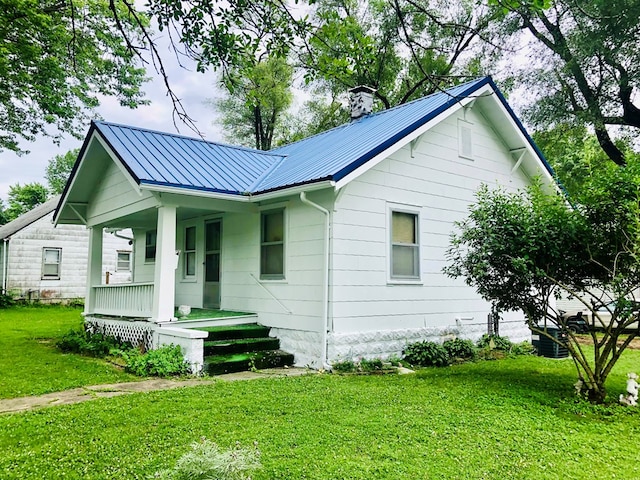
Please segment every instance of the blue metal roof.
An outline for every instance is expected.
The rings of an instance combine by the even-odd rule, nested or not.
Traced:
[[[225,193],[240,194],[251,191],[252,185],[258,181],[271,169],[279,164],[283,159],[282,155],[226,145],[165,133],[103,122],[94,122],[93,126],[102,136],[119,158],[132,176],[139,184],[169,186]]]
[[[182,188],[234,194],[255,194],[325,180],[338,181],[438,115],[484,86],[490,84],[530,143],[537,149],[491,79],[485,77],[360,119],[300,141],[268,152],[219,144],[181,136],[103,122],[94,122],[93,128],[97,129],[139,184],[173,186]]]

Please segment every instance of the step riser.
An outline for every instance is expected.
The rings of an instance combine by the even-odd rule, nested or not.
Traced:
[[[266,355],[263,357],[258,357],[253,360],[245,359],[239,361],[221,362],[208,364],[205,358],[204,370],[210,375],[217,375],[236,372],[247,371],[253,368],[259,369],[270,368],[280,368],[293,365],[294,359],[293,355],[284,352],[276,354],[269,352],[260,352]]]
[[[266,350],[277,350],[279,347],[279,340],[276,338],[267,338],[257,342],[232,342],[227,344],[209,345],[204,344],[204,356],[232,354],[235,353],[256,352]]]

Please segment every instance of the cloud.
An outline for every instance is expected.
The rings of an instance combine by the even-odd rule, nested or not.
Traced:
[[[143,87],[151,104],[133,110],[120,105],[116,99],[109,97],[102,98],[100,107],[95,112],[106,121],[192,136],[197,135],[185,125],[176,120],[178,131],[174,125],[173,118],[173,106],[161,77],[150,66],[148,73],[152,80]],[[208,141],[222,141],[223,134],[219,126],[213,123],[215,116],[212,106],[205,102],[217,94],[215,74],[209,73],[201,74],[192,69],[181,67],[173,56],[169,54],[163,59],[172,89],[180,99],[187,113],[196,123],[197,127]],[[37,182],[46,184],[44,177],[48,161],[56,155],[61,155],[72,149],[81,147],[83,139],[74,139],[71,135],[65,135],[59,146],[54,144],[51,138],[43,137],[31,143],[22,143],[20,147],[31,152],[21,156],[8,151],[0,151],[0,198],[6,202],[10,185]]]

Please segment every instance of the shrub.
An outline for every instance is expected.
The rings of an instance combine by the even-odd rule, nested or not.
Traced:
[[[484,334],[477,342],[478,348],[483,349],[494,349],[506,352],[510,351],[513,345],[511,341],[508,338],[497,335],[492,335]]]
[[[455,338],[457,339],[448,340],[443,343],[444,348],[451,359],[459,359],[466,360],[475,358],[476,354],[476,349],[473,342],[470,340],[461,339]]]
[[[72,330],[59,339],[56,345],[59,349],[66,353],[75,353],[99,357],[103,357],[109,355],[112,350],[125,348],[129,347],[116,339],[99,333],[92,334],[84,330]]]
[[[336,362],[332,364],[333,371],[340,373],[350,373],[354,372],[358,369],[356,365],[353,361],[347,360],[346,361]]]
[[[0,293],[0,309],[10,308],[16,304],[16,302],[12,295],[10,295],[6,293]]]
[[[532,355],[536,352],[534,346],[529,342],[525,341],[517,344],[513,344],[510,353],[513,355]]]
[[[123,357],[125,361],[125,371],[141,376],[157,376],[161,377],[183,375],[190,373],[190,365],[184,359],[181,348],[175,345],[165,346],[143,353],[136,349],[133,349],[123,352]]]
[[[413,365],[424,366],[445,366],[449,364],[449,357],[446,350],[441,344],[429,341],[423,341],[410,344],[405,349],[403,353],[406,361]]]
[[[192,450],[178,459],[174,467],[157,473],[152,477],[164,480],[207,480],[211,479],[224,480],[240,480],[251,479],[248,475],[251,471],[261,468],[260,459],[260,453],[256,446],[254,449],[242,448],[238,446],[229,450],[223,450],[215,443],[203,438],[200,442],[192,444]]]
[[[384,366],[382,360],[378,358],[369,360],[365,359],[360,359],[359,367],[361,371],[366,372],[382,371]]]

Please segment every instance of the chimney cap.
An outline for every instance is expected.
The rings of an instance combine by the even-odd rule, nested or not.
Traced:
[[[349,93],[353,94],[362,93],[374,94],[377,90],[371,87],[363,85],[360,85],[355,87],[348,90]]]

